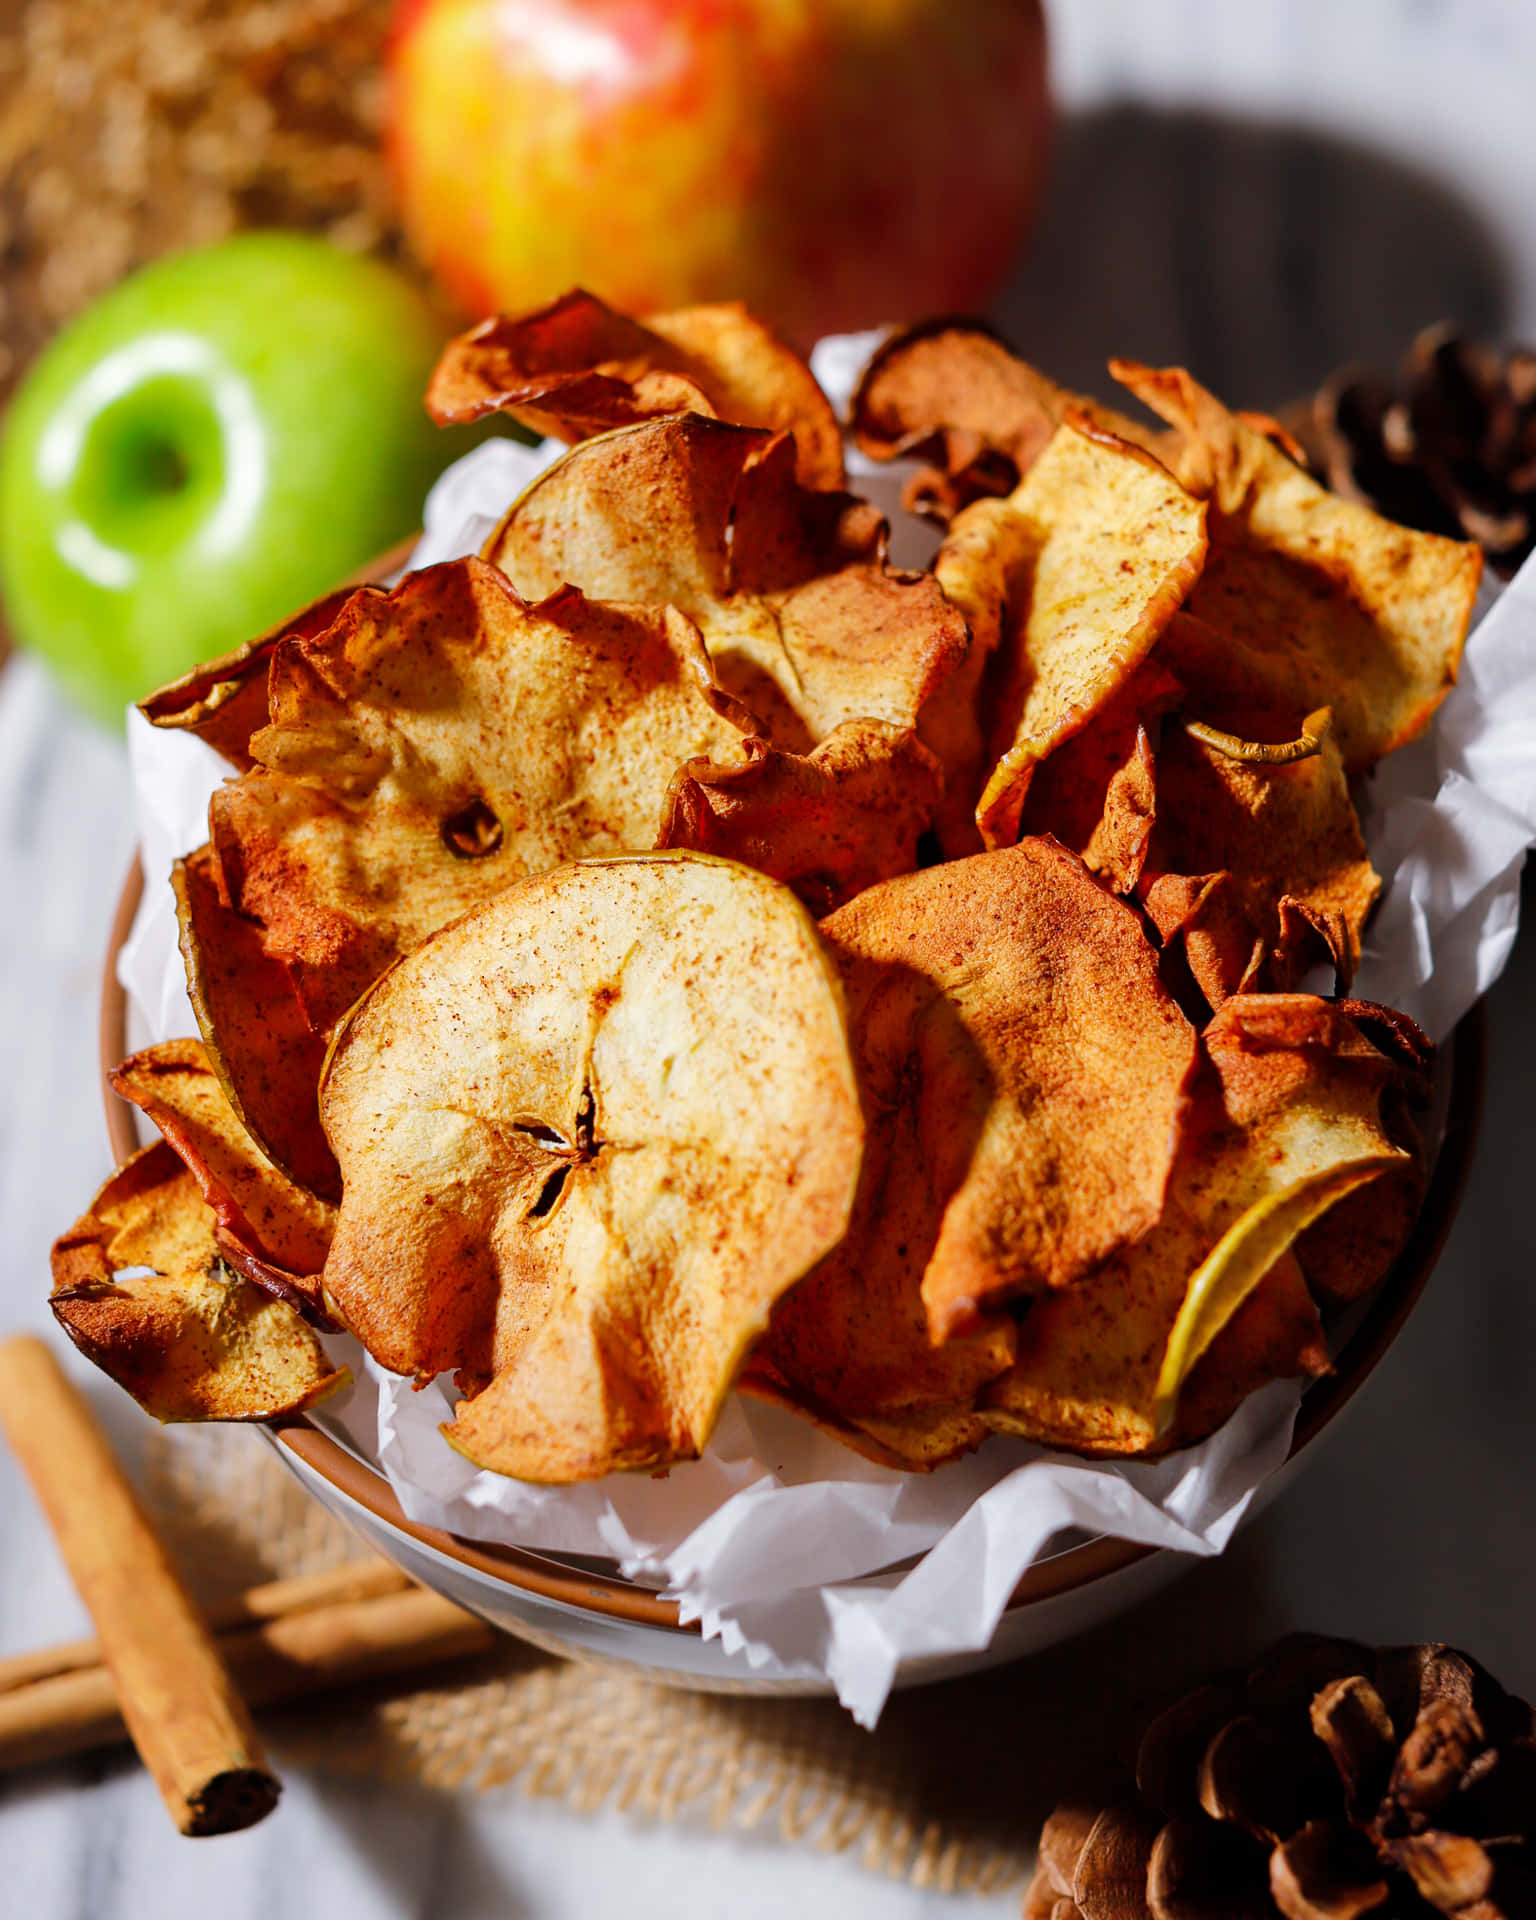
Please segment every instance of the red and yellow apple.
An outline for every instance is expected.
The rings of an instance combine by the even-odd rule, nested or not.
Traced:
[[[416,251],[470,314],[528,309],[579,283],[632,313],[737,297],[805,343],[822,334],[978,305],[1016,256],[1040,196],[1051,123],[1040,0],[401,0],[390,48],[389,156],[405,225]]]

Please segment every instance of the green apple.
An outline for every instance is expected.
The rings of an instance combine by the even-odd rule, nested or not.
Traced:
[[[421,401],[443,334],[423,296],[389,267],[300,234],[250,233],[155,263],[121,284],[52,341],[15,395],[0,442],[0,585],[14,638],[49,661],[73,697],[111,725],[120,725],[125,704],[281,619],[414,530],[431,480],[470,443],[431,426]]]

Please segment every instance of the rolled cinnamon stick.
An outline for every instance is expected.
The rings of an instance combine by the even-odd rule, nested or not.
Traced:
[[[295,1611],[220,1635],[218,1646],[245,1700],[252,1707],[276,1705],[356,1683],[482,1652],[496,1637],[482,1621],[435,1594],[407,1585],[401,1590]],[[0,1694],[0,1770],[54,1760],[125,1738],[124,1722],[110,1675],[101,1665],[54,1672]]]
[[[74,1583],[96,1626],[125,1725],[181,1833],[196,1837],[232,1831],[254,1824],[272,1810],[281,1791],[229,1674],[91,1414],[40,1339],[20,1335],[0,1344],[0,1420],[46,1514]]]

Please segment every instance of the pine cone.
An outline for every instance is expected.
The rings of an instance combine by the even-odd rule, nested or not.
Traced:
[[[1419,335],[1405,358],[1398,385],[1360,368],[1344,370],[1321,388],[1311,403],[1288,419],[1315,470],[1335,492],[1362,501],[1403,524],[1482,543],[1492,566],[1507,578],[1536,545],[1536,351],[1518,348],[1502,355],[1460,339],[1441,325]]]
[[[1041,1833],[1038,1870],[1024,1902],[1024,1920],[1256,1920],[1281,1913],[1292,1920],[1428,1920],[1438,1913],[1468,1920],[1523,1920],[1536,1913],[1536,1715],[1466,1656],[1439,1644],[1382,1649],[1309,1635],[1282,1640],[1244,1680],[1211,1682],[1184,1697],[1149,1723],[1137,1752],[1135,1790],[1115,1800],[1085,1794],[1057,1808]]]

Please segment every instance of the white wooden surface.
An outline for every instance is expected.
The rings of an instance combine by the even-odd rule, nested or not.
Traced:
[[[1061,377],[1097,385],[1108,352],[1185,359],[1229,398],[1258,406],[1284,401],[1345,357],[1389,358],[1417,325],[1451,313],[1488,332],[1536,334],[1536,7],[1512,0],[1060,0],[1052,6],[1059,92],[1067,108],[1054,193],[1033,256],[998,308],[1025,348]],[[1536,1693],[1536,1253],[1531,1086],[1536,1083],[1536,935],[1530,935],[1493,999],[1491,1088],[1480,1161],[1460,1224],[1423,1305],[1321,1463],[1219,1565],[1205,1566],[1121,1629],[999,1681],[1022,1789],[1092,1745],[1123,1699],[1298,1625],[1383,1638],[1442,1637],[1473,1647],[1511,1684]],[[146,1781],[129,1767],[80,1764],[0,1785],[0,1912],[42,1920],[295,1920],[324,1911],[362,1920],[734,1916],[1012,1914],[1017,1903],[922,1893],[865,1875],[855,1863],[758,1842],[553,1813],[511,1795],[458,1801],[363,1784],[292,1778],[279,1816],[248,1835],[190,1845],[174,1838]],[[0,678],[0,1325],[44,1326],[45,1250],[109,1164],[93,1078],[99,956],[131,838],[120,749],[62,711],[40,672],[15,662]],[[10,1462],[0,1458],[0,1651],[78,1631],[78,1607]]]

